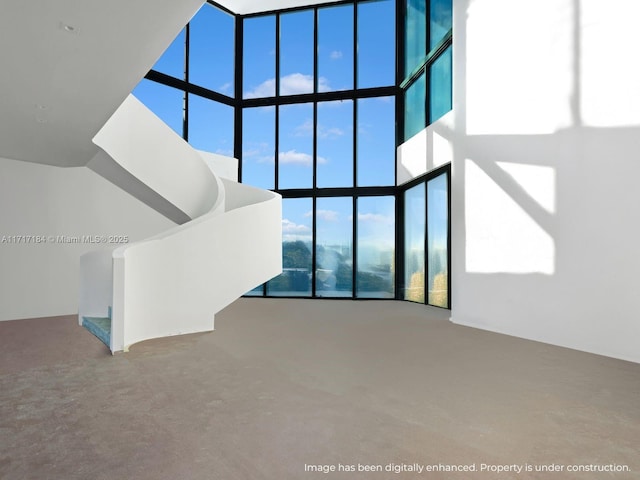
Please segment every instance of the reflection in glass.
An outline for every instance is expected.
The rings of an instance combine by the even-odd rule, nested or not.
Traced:
[[[278,184],[278,189],[297,188],[311,188],[313,183],[313,140],[314,136],[313,125],[313,103],[299,104],[287,105],[279,107],[279,121]]]
[[[373,197],[360,197],[357,201],[357,262],[356,297],[361,298],[394,298],[395,268],[395,200],[393,196],[377,196]]]
[[[316,134],[317,138],[317,186],[321,188],[326,187],[353,187],[353,100],[345,100],[318,103],[317,124]]]
[[[405,205],[404,231],[405,237],[405,259],[404,300],[424,303],[425,299],[425,220],[426,213],[425,208],[425,184],[421,183],[407,190],[404,197]]]
[[[275,19],[274,15],[254,17],[244,19],[243,32],[243,98],[258,98],[275,96],[275,42],[276,38]]]
[[[261,285],[245,293],[244,296],[264,296],[263,285]]]
[[[420,65],[426,55],[426,0],[406,0],[406,12],[404,37],[405,45],[404,74],[405,77],[409,76],[414,69]]]
[[[318,198],[316,204],[316,295],[328,297],[352,297],[353,272],[352,249],[352,208],[353,202],[350,197],[335,197],[331,198]]]
[[[242,167],[242,182],[261,188],[268,189],[275,189],[275,107],[243,108]]]
[[[191,21],[189,25],[189,78],[190,82],[232,97],[234,92],[234,17],[206,2]]]
[[[185,47],[186,31],[184,28],[174,40],[158,60],[152,68],[152,69],[179,79],[184,79],[185,75]]]
[[[405,91],[404,102],[405,106],[404,110],[405,116],[404,123],[404,140],[407,140],[426,127],[426,120],[425,116],[426,104],[426,78],[424,73]]]
[[[430,5],[430,35],[429,50],[433,49],[445,36],[452,27],[452,0],[431,0]]]
[[[395,2],[391,0],[379,0],[381,1],[362,2],[357,5],[358,18],[357,69],[357,88],[364,88],[395,85]]]
[[[448,291],[448,201],[447,174],[445,173],[434,178],[427,183],[427,205],[428,237],[427,241],[428,257],[428,282],[427,287],[429,304],[445,308],[449,308]]]
[[[282,199],[283,218],[282,222],[283,250],[283,273],[267,283],[267,295],[278,296],[311,296],[312,256],[312,201],[309,197],[300,199]]]
[[[188,141],[196,149],[233,157],[233,142],[234,134],[233,130],[234,122],[234,111],[233,107],[201,97],[193,94],[189,94],[189,122]]]
[[[353,5],[340,5],[342,6],[326,7],[318,10],[318,92],[326,91],[349,90],[354,88],[353,58],[354,53],[353,12]]]
[[[375,98],[357,99],[357,186],[391,186],[395,184],[395,97],[373,97]]]
[[[161,119],[179,135],[183,136],[184,92],[146,79],[143,79],[132,92],[134,96],[138,99],[157,116]]]
[[[430,68],[430,102],[429,123],[432,123],[452,109],[452,50],[449,46],[434,62]]]
[[[314,62],[313,58],[314,34],[314,14],[313,10],[293,12],[280,15],[280,95],[290,95],[308,93],[314,93]]]

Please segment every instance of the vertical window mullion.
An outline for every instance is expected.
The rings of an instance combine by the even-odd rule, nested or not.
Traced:
[[[358,207],[358,198],[355,194],[352,198],[352,245],[351,249],[352,261],[352,299],[357,297],[357,277],[358,265],[357,254],[358,246],[357,248],[358,228],[358,216],[359,212]]]
[[[242,132],[243,128],[243,109],[242,96],[243,74],[243,33],[244,19],[240,16],[236,16],[234,24],[235,37],[234,74],[234,103],[235,115],[234,122],[235,126],[234,137],[234,157],[239,159],[238,166],[238,181],[242,183],[243,163],[243,154],[242,150],[243,134]]]
[[[189,83],[189,50],[190,28],[189,23],[185,27],[185,34],[184,57],[183,75],[186,82]],[[186,91],[183,94],[183,137],[187,142],[189,137],[188,132],[189,132],[188,109],[188,95]]]
[[[311,297],[314,298],[317,296],[316,287],[317,253],[316,254],[317,247],[317,217],[316,213],[317,207],[317,197],[314,195],[312,198],[312,238],[311,253],[312,257],[311,268]]]

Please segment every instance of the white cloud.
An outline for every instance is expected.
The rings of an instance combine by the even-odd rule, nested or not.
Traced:
[[[321,220],[333,222],[339,222],[339,212],[331,210],[324,210],[320,209],[316,211],[316,217]],[[304,214],[304,217],[312,217],[313,213],[312,211],[309,211]]]
[[[228,82],[220,86],[218,90],[223,93],[227,93],[230,89],[232,85],[232,83],[230,82]]]
[[[302,224],[297,224],[287,219],[282,219],[282,233],[293,234],[307,233],[311,232],[310,227]]]
[[[300,73],[295,73],[284,76],[280,80],[280,95],[292,95],[313,92],[314,82],[313,76]],[[275,96],[275,78],[271,78],[266,80],[252,90],[244,93],[244,98],[259,98]],[[327,79],[323,77],[319,77],[318,82],[318,90],[321,92],[329,91],[330,87]]]
[[[280,152],[278,157],[280,164],[294,164],[306,166],[311,166],[313,162],[313,159],[311,155],[294,150],[290,150],[286,152]]]
[[[345,133],[343,130],[337,127],[330,127],[328,128],[322,125],[318,124],[317,130],[317,134],[318,138],[327,139],[332,139],[343,136]],[[307,120],[302,124],[297,126],[294,130],[293,135],[297,137],[305,137],[312,136],[313,132],[313,120]]]
[[[345,132],[341,129],[336,127],[332,127],[328,128],[318,124],[318,138],[327,139],[334,139],[342,136]]]
[[[285,152],[280,152],[278,156],[279,162],[282,164],[287,164],[300,165],[309,167],[313,165],[313,157],[308,154],[294,150],[290,150]],[[318,157],[317,160],[319,164],[323,164],[328,163],[326,159],[322,157]]]
[[[370,213],[358,213],[358,221],[368,222],[383,223],[392,223],[392,217],[380,214]]]
[[[335,50],[330,53],[330,58],[333,60],[341,59],[343,57],[343,53],[340,51]]]
[[[244,98],[260,98],[274,96],[275,94],[275,79],[268,79],[256,87],[254,89],[244,93]]]

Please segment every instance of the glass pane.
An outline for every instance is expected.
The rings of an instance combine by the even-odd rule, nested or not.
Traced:
[[[447,50],[440,55],[430,67],[430,102],[429,123],[432,123],[452,109],[452,50],[450,46]]]
[[[184,92],[143,78],[133,91],[133,95],[138,99],[157,116],[175,131],[178,135],[183,136]]]
[[[312,250],[312,201],[309,197],[301,199],[283,199],[282,203],[283,213],[282,225],[283,247],[283,273],[267,283],[267,294],[275,296],[311,296]]]
[[[391,196],[382,196],[380,197],[359,197],[357,203],[358,211],[357,222],[357,298],[394,298],[395,268],[395,199]]]
[[[248,18],[244,20],[243,31],[243,98],[258,98],[275,96],[275,45],[276,35],[275,15]]]
[[[353,101],[349,100],[318,103],[317,122],[317,187],[353,187]]]
[[[426,127],[426,120],[425,116],[426,106],[426,78],[424,73],[406,90],[404,101],[405,101],[404,108],[405,112],[404,139],[406,141],[414,135],[422,130]]]
[[[188,141],[196,149],[233,157],[234,137],[234,111],[233,107],[195,95],[189,93],[189,108]]]
[[[186,31],[184,28],[174,40],[158,60],[152,68],[152,69],[179,79],[184,79],[185,73],[185,47]]]
[[[189,81],[196,84],[229,96],[234,96],[234,20],[232,16],[207,3],[206,2],[190,22],[189,61]]]
[[[308,93],[313,93],[314,89],[314,51],[314,14],[312,10],[298,12],[280,15],[280,95],[290,95]]]
[[[354,51],[353,12],[353,5],[345,5],[341,6],[323,8],[318,10],[318,92],[354,89],[353,55]]]
[[[352,293],[353,272],[352,249],[352,227],[353,217],[352,210],[353,200],[349,197],[337,197],[333,198],[318,198],[316,204],[316,296],[351,297]]]
[[[253,289],[246,293],[245,294],[244,296],[264,296],[263,285],[261,285]]]
[[[452,27],[452,0],[431,0],[430,9],[430,50],[434,48],[444,37]]]
[[[449,308],[448,291],[448,199],[447,174],[443,174],[427,182],[427,206],[428,238],[427,242],[428,254],[428,303],[436,306]]]
[[[405,47],[404,71],[406,78],[420,64],[426,55],[426,0],[406,0],[405,35],[404,33]]]
[[[381,0],[362,3],[358,3],[357,10],[358,14],[357,75],[357,88],[363,88],[395,85],[395,2],[391,0]]]
[[[404,197],[405,205],[404,231],[405,235],[405,267],[404,290],[404,299],[423,303],[425,299],[425,213],[425,184],[423,183],[407,190]]]
[[[265,189],[275,189],[275,107],[243,108],[242,182]]]
[[[395,186],[395,97],[377,97],[357,100],[357,186]]]
[[[301,104],[288,105],[279,107],[279,143],[278,164],[279,174],[278,189],[295,188],[312,188],[313,178],[313,103]]]

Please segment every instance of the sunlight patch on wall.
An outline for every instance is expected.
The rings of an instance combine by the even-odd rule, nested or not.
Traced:
[[[496,162],[498,166],[508,174],[543,208],[549,213],[554,214],[556,210],[556,192],[555,169],[547,166],[532,165],[506,162]]]
[[[640,18],[640,3],[636,0],[612,0],[604,4],[600,1],[590,0],[582,0],[580,25],[581,107],[584,125],[602,127],[640,125],[640,65],[636,58],[630,57],[628,51],[631,46],[640,44],[640,30],[638,30],[638,18]]]
[[[539,273],[551,275],[555,270],[555,247],[553,238],[534,221],[528,213],[473,161],[466,158],[465,166],[466,271],[476,273],[514,273],[518,274]]]
[[[471,135],[492,134],[548,134],[572,125],[571,98],[574,78],[573,69],[572,27],[573,23],[573,0],[542,0],[534,2],[515,2],[511,0],[476,0],[471,2],[467,12],[465,55],[457,57],[465,64],[467,133]]]

